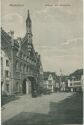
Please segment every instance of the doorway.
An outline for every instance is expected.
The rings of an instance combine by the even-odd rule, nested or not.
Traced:
[[[23,94],[26,94],[26,79],[24,79],[23,82],[22,86],[22,90]]]
[[[34,77],[28,77],[28,78],[23,80],[22,89],[23,94],[33,94],[36,90],[36,81]]]
[[[27,78],[28,79],[24,79],[22,86],[22,90],[23,94],[31,94],[31,81]]]

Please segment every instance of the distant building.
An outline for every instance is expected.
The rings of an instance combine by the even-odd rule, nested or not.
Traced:
[[[6,33],[1,27],[1,89],[2,95],[4,94],[11,95],[19,92],[21,93],[28,94],[32,94],[36,91],[37,93],[39,90],[39,86],[42,86],[43,82],[43,69],[40,56],[35,50],[33,45],[32,38],[33,37],[32,32],[32,22],[30,18],[29,10],[28,9],[28,13],[26,21],[26,33],[24,37],[25,38],[20,38],[14,39],[14,31],[10,31],[10,33]]]
[[[64,82],[61,82],[61,91],[65,91],[66,89],[66,82],[62,81]]]
[[[82,75],[80,80],[76,80],[74,76],[73,79],[69,80],[71,79],[68,79],[68,88],[69,88],[71,92],[81,91],[83,88],[83,84]]]
[[[48,86],[47,84],[48,89],[52,90],[50,91],[53,92],[54,91],[55,79],[54,81],[53,77],[51,73],[48,78]]]
[[[10,79],[10,74],[11,76],[10,72],[11,70],[10,63],[11,63],[9,58],[6,53],[2,50],[1,51],[1,90],[2,94],[9,94],[10,92],[10,88],[9,90],[10,85],[9,87]],[[3,83],[7,82],[6,83],[6,84]]]
[[[57,77],[55,73],[53,72],[44,72],[44,87],[49,90],[51,90],[51,92],[54,92],[55,88],[60,86],[59,85],[59,84],[56,80]]]

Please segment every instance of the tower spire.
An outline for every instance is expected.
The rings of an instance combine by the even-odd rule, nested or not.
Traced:
[[[28,16],[30,19],[29,8],[28,10]]]
[[[26,22],[26,29],[27,33],[31,33],[32,31],[32,23],[30,17],[29,8],[28,10]]]
[[[32,22],[30,16],[29,10],[28,9],[27,13],[26,26],[26,33],[28,40],[29,43],[32,43],[32,35],[33,37],[32,32]]]

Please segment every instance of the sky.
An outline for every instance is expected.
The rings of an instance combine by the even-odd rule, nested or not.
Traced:
[[[82,68],[83,54],[83,28],[83,5],[82,0],[2,0],[2,6],[1,11],[2,17],[1,22],[3,29],[7,32],[11,31],[9,30],[14,30],[15,38],[18,37],[24,37],[24,36],[26,32],[26,26],[27,10],[29,9],[32,22],[32,23],[33,43],[36,51],[41,55],[41,59],[44,71],[52,71],[57,73],[58,74],[60,73],[60,69],[61,69],[63,74],[68,74],[78,69]]]

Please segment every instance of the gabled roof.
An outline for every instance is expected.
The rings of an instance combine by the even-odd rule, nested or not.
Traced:
[[[44,80],[48,80],[50,74],[51,74],[54,80],[58,81],[58,78],[55,72],[46,72],[42,73],[44,74]]]
[[[1,39],[3,37],[9,42],[11,42],[11,35],[10,37],[8,33],[6,33],[1,27]]]
[[[1,42],[3,42],[2,39],[4,39],[11,44],[11,41],[12,37],[6,32],[1,28]],[[14,41],[14,45],[18,47],[19,47],[19,44],[17,40],[15,38]]]

